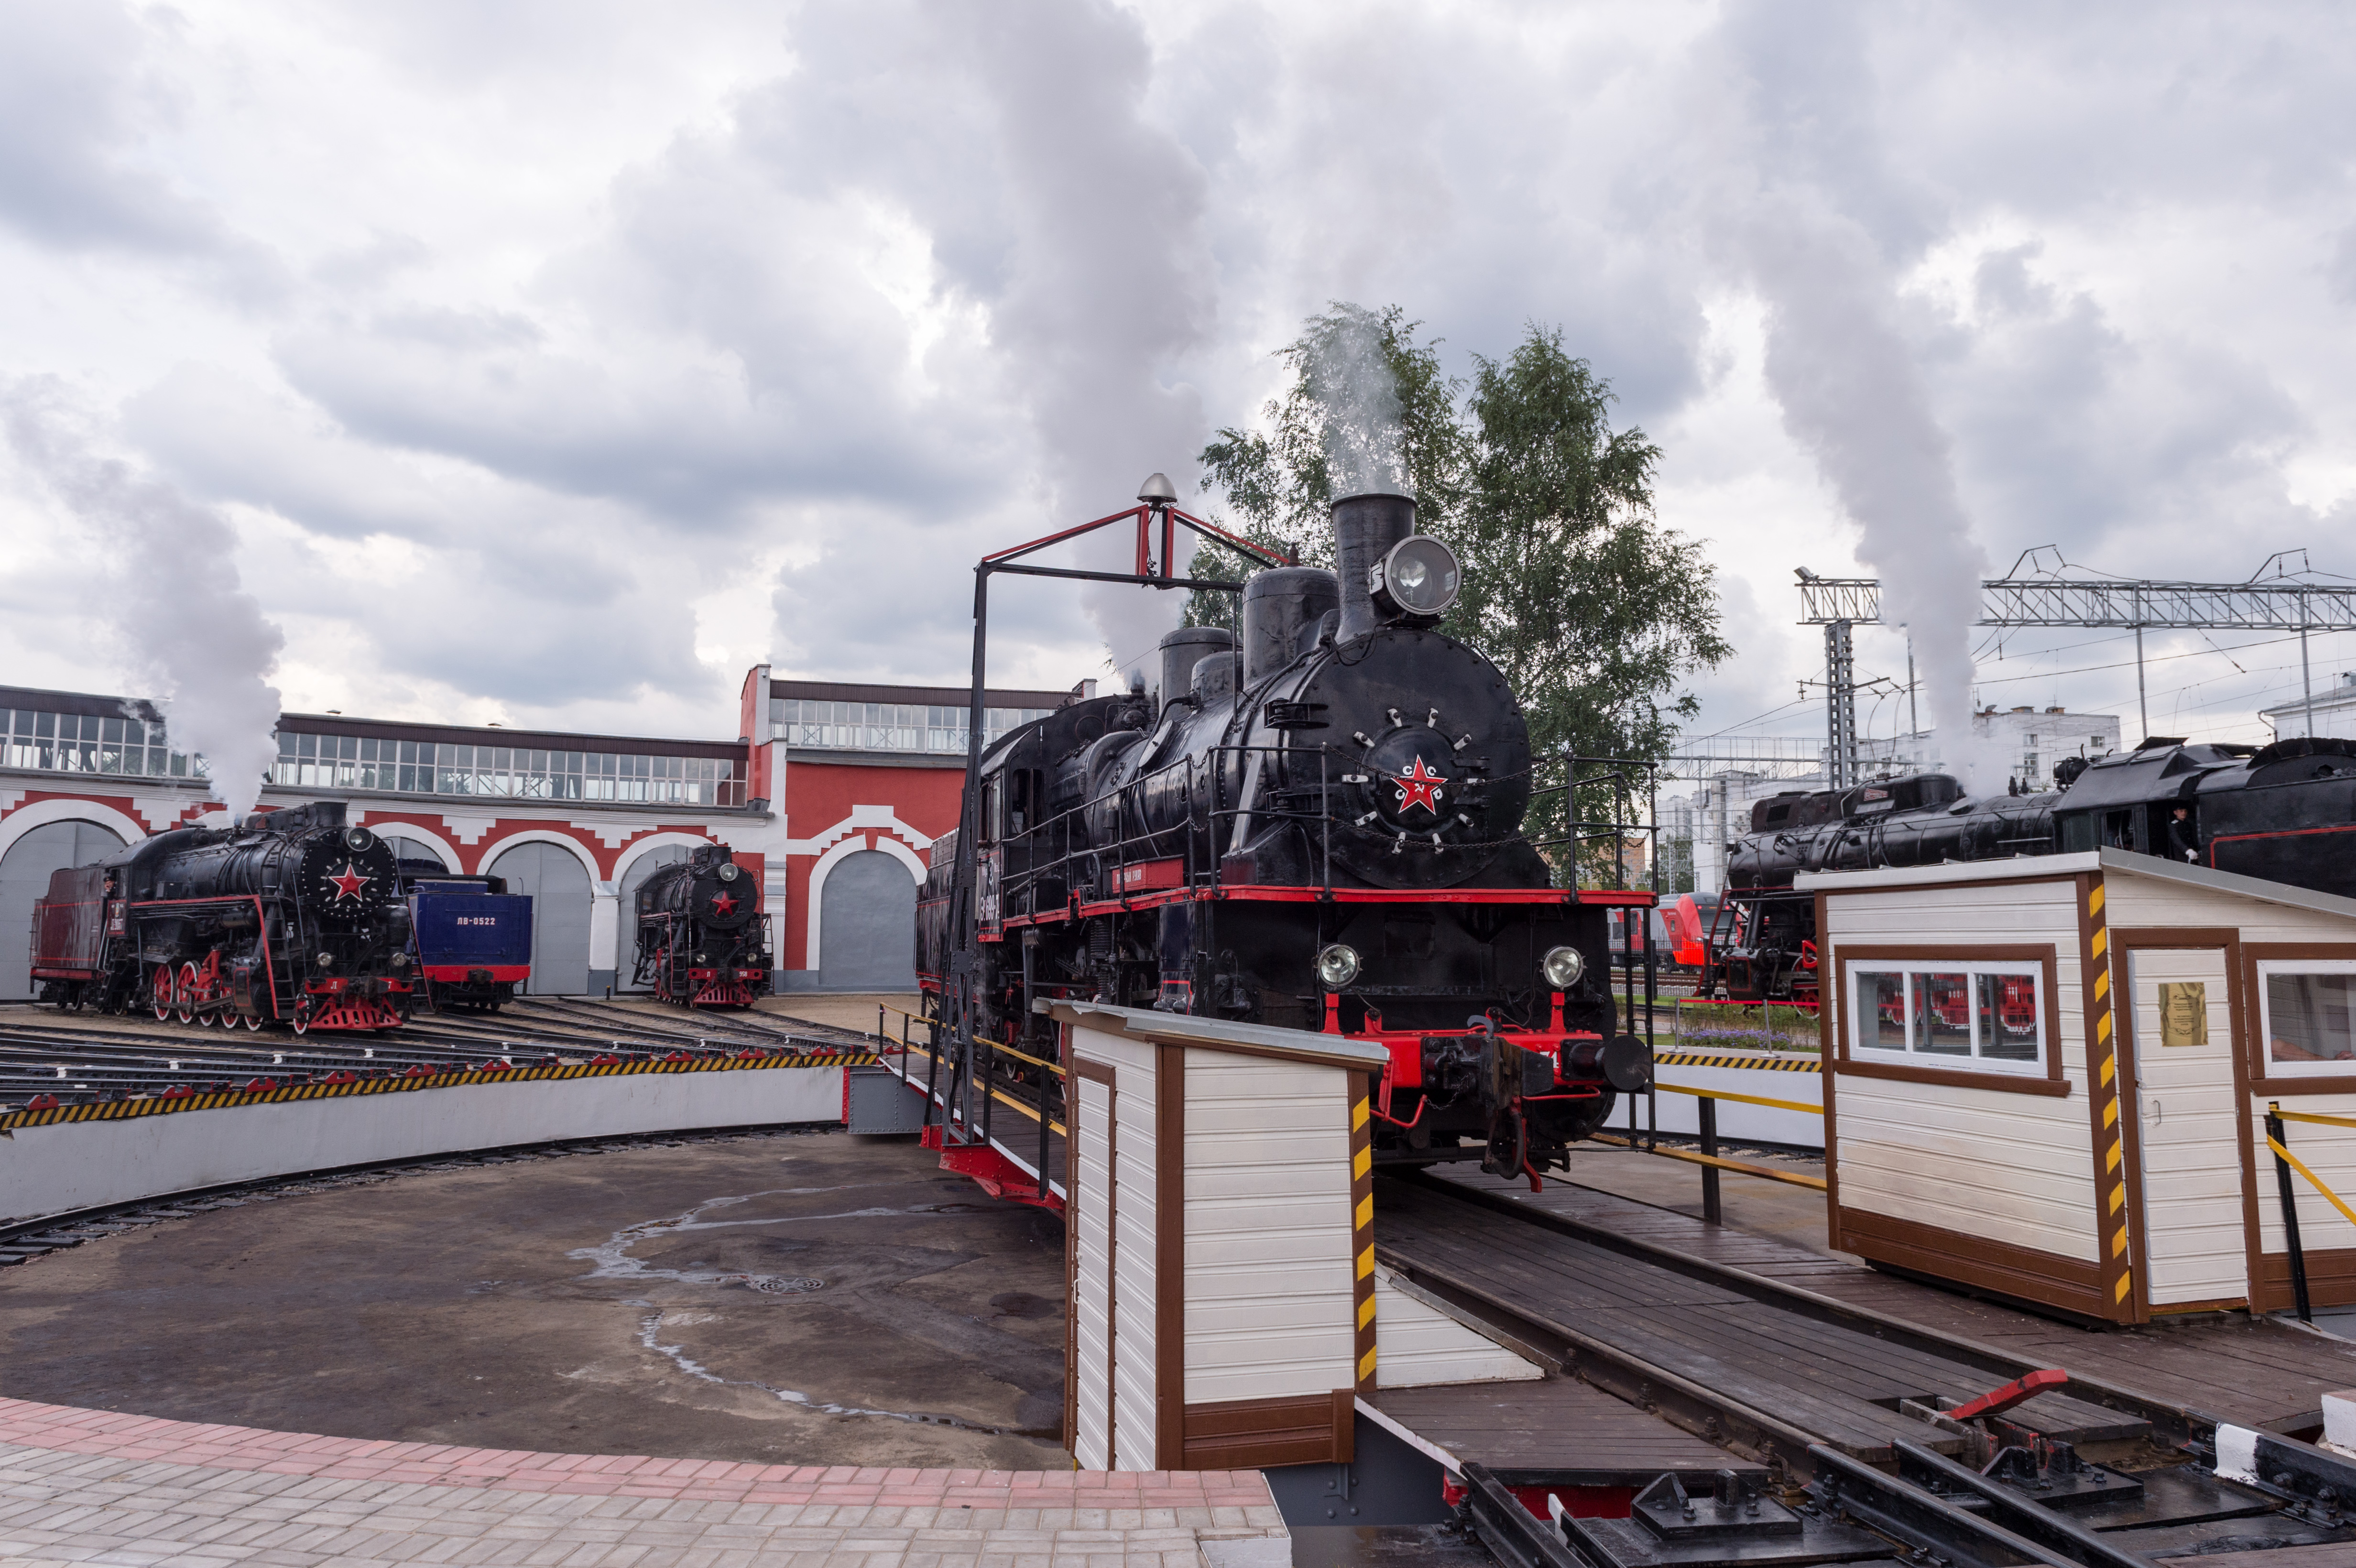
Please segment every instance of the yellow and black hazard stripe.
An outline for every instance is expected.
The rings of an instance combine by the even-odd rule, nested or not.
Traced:
[[[1696,1051],[1670,1051],[1655,1056],[1655,1065],[1715,1067],[1751,1071],[1817,1073],[1821,1072],[1820,1059],[1813,1053],[1795,1053],[1772,1056],[1726,1055]]]
[[[1374,1392],[1376,1360],[1376,1337],[1372,1189],[1372,1147],[1369,1103],[1370,1075],[1354,1073],[1350,1126],[1353,1282],[1355,1317],[1355,1387],[1362,1394]]]
[[[2102,1237],[2102,1279],[2115,1316],[2133,1317],[2133,1264],[2129,1222],[2113,974],[2104,909],[2104,883],[2098,875],[2082,879],[2089,1068],[2093,1083],[2098,1229]]]
[[[348,1082],[289,1085],[261,1091],[209,1092],[178,1095],[160,1093],[106,1103],[71,1104],[0,1114],[0,1131],[75,1123],[121,1121],[185,1112],[483,1084],[560,1081],[619,1075],[766,1070],[783,1068],[873,1066],[879,1061],[873,1052],[846,1052],[836,1054],[799,1054],[753,1058],[709,1057],[681,1061],[656,1060],[530,1066],[497,1071],[451,1071],[421,1075],[356,1078]]]

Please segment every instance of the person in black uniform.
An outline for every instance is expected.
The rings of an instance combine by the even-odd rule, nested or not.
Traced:
[[[2198,837],[2187,806],[2179,805],[2174,808],[2168,830],[2168,836],[2171,853],[2191,863],[2198,863],[2200,859]]]

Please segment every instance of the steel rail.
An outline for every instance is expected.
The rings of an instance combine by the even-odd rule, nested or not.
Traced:
[[[2012,1351],[1943,1332],[1734,1267],[1699,1259],[1665,1246],[1554,1214],[1500,1194],[1484,1193],[1420,1171],[1398,1170],[1391,1178],[1447,1197],[1732,1291],[1804,1320],[1838,1327],[1990,1372],[2006,1381],[2040,1369],[2041,1364]],[[2168,1400],[2072,1372],[2071,1396],[2150,1423],[2156,1437],[2168,1443],[2211,1442],[2222,1418]],[[1479,1296],[1478,1291],[1377,1240],[1377,1255],[1428,1287],[1442,1285]],[[1612,1363],[1621,1381],[1674,1376],[1629,1353],[1597,1340],[1588,1355]],[[1509,1303],[1493,1301],[1492,1307],[1533,1324],[1542,1323]],[[1749,1420],[1760,1413],[1728,1401],[1728,1416]],[[1776,1455],[1795,1467],[1805,1462],[1804,1451],[1789,1453]],[[1557,1334],[1578,1334],[1567,1325],[1542,1324]],[[1709,1438],[1705,1410],[1703,1424],[1687,1427]],[[1778,1421],[1772,1424],[1787,1434],[1798,1430]]]

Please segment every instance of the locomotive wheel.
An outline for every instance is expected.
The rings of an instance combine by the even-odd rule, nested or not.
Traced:
[[[167,1021],[171,1015],[174,987],[170,965],[165,964],[156,965],[151,986],[151,995],[155,1018],[159,1021]]]
[[[289,1020],[293,1032],[298,1036],[306,1034],[310,1024],[312,1009],[307,997],[297,1002]]]
[[[192,962],[182,964],[174,990],[174,1012],[179,1022],[188,1024],[197,1018],[196,1000],[198,985],[196,968]]]
[[[264,1020],[257,1014],[249,1014],[244,1016],[243,1020],[244,1026],[248,1032],[258,1032],[262,1028]]]

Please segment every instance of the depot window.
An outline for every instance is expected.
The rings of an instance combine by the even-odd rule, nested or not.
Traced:
[[[2262,1032],[2266,1044],[2265,1076],[2345,1075],[2356,1062],[2356,961],[2307,959],[2258,964]]]
[[[1917,1066],[2030,1073],[2042,1072],[2046,1049],[2043,965],[2031,962],[1879,963],[1852,967],[1852,1040],[1861,1061],[1906,1061]]]

